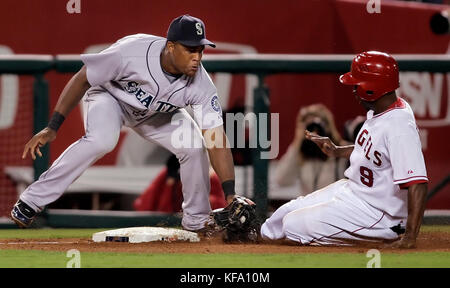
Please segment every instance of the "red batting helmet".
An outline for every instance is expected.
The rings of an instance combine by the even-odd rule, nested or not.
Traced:
[[[363,100],[371,102],[376,100],[386,94],[393,91],[399,87],[399,72],[398,65],[395,59],[391,56],[389,54],[375,51],[368,51],[357,55],[353,60],[351,67],[351,71],[345,74],[341,75],[339,79],[341,83],[348,85],[357,85],[357,95]]]

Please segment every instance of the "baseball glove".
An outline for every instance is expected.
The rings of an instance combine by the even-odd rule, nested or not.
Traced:
[[[223,239],[226,242],[256,242],[258,238],[260,226],[260,222],[256,214],[256,204],[249,199],[241,196],[236,196],[230,204],[224,208],[217,209],[212,212],[212,216],[216,224],[224,230]]]

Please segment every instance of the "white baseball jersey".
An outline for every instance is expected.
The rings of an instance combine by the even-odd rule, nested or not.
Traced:
[[[274,240],[285,238],[305,244],[332,245],[349,245],[349,241],[377,241],[381,239],[392,240],[398,239],[399,235],[393,228],[407,219],[407,191],[400,189],[414,183],[427,182],[426,171],[419,138],[412,110],[404,100],[398,99],[389,109],[377,115],[373,115],[373,110],[368,112],[366,121],[360,131],[350,158],[351,165],[345,172],[346,180],[341,180],[305,196],[299,197],[285,204],[276,210],[271,217],[267,219],[261,228],[261,237]]]
[[[137,34],[122,38],[99,54],[84,54],[80,56],[87,68],[87,79],[91,86],[107,90],[119,103],[130,121],[126,126],[135,126],[156,113],[168,113],[187,106],[191,106],[194,112],[194,118],[201,129],[210,129],[223,124],[222,116],[216,88],[205,70],[201,65],[194,77],[182,76],[172,83],[164,73],[160,64],[160,55],[165,46],[167,40],[161,37],[144,34]]]
[[[350,158],[351,165],[345,172],[345,176],[349,178],[350,189],[359,197],[371,205],[395,218],[407,218],[407,191],[400,189],[415,183],[427,182],[428,180],[417,127],[412,109],[407,102],[399,98],[389,109],[375,116],[371,110],[367,114],[367,118],[359,133],[355,142],[355,146]]]

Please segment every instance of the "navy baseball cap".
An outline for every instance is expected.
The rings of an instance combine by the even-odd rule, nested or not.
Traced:
[[[203,45],[208,45],[215,48],[216,46],[214,43],[206,39],[206,33],[205,26],[202,20],[199,19],[186,14],[178,17],[173,20],[170,25],[167,34],[167,40],[171,41],[178,42],[186,46],[190,46],[191,47]]]

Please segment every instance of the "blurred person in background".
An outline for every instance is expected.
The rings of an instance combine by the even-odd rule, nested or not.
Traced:
[[[300,191],[299,195],[304,196],[316,190],[324,187],[342,178],[347,164],[345,159],[330,157],[323,153],[317,145],[306,138],[304,133],[305,129],[318,135],[331,138],[333,142],[345,145],[349,144],[341,137],[336,128],[333,115],[323,104],[313,104],[300,109],[296,121],[296,128],[294,138],[287,151],[278,162],[276,169],[276,181],[278,185],[282,187],[294,185],[298,179],[300,183]]]

